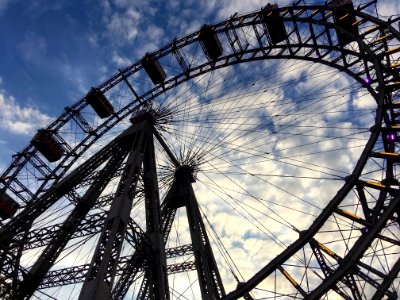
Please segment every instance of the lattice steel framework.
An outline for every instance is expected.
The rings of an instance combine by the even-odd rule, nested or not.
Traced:
[[[281,274],[279,278],[290,286],[291,292],[273,291],[278,295],[314,299],[322,298],[332,291],[346,299],[364,299],[366,286],[372,299],[397,298],[394,282],[399,281],[400,259],[392,256],[387,268],[383,269],[364,258],[371,245],[380,244],[398,254],[400,247],[399,224],[400,212],[397,167],[400,158],[398,144],[400,98],[400,33],[394,26],[395,20],[383,21],[367,13],[371,3],[353,10],[327,5],[296,5],[275,9],[283,18],[287,33],[284,41],[273,44],[262,16],[263,10],[244,15],[236,15],[213,26],[217,36],[225,41],[222,55],[216,59],[191,59],[189,54],[192,48],[199,45],[199,31],[178,39],[150,55],[163,66],[167,59],[176,61],[180,68],[167,74],[167,79],[161,84],[139,89],[129,80],[144,70],[140,61],[122,70],[98,87],[103,94],[124,84],[131,93],[131,100],[117,109],[115,113],[101,122],[86,118],[84,112],[88,105],[85,97],[68,108],[54,121],[46,127],[66,150],[61,161],[49,164],[31,143],[13,157],[13,161],[1,177],[0,188],[19,202],[22,207],[11,220],[3,222],[0,232],[0,272],[3,297],[11,294],[13,299],[27,299],[37,290],[75,283],[84,282],[79,299],[123,299],[131,285],[142,279],[137,299],[170,299],[168,274],[197,270],[202,299],[252,299],[251,293],[264,281]],[[369,139],[352,173],[346,179],[344,184],[307,230],[300,232],[298,239],[244,282],[239,282],[235,290],[226,293],[223,284],[192,185],[194,181],[193,165],[179,161],[162,136],[158,125],[168,121],[166,115],[153,116],[149,108],[154,99],[185,82],[202,75],[232,65],[267,59],[298,59],[327,65],[347,74],[363,85],[377,102],[376,116]],[[328,219],[337,217],[361,227],[361,233],[345,247],[349,250],[342,257],[318,239]],[[55,261],[71,240],[100,233],[95,254],[89,264],[52,270]],[[192,244],[167,249],[166,244],[177,209],[186,207]],[[156,165],[155,140],[159,144],[176,170],[164,199],[160,199]],[[32,225],[60,199],[68,200],[74,207],[62,222],[38,227]],[[143,110],[148,112],[95,153],[90,153],[91,147],[131,114],[137,115]],[[367,181],[362,178],[364,168],[371,160],[385,166],[381,181]],[[130,217],[130,212],[135,209],[135,198],[144,197],[146,219],[145,230]],[[356,17],[357,34],[335,22],[334,13],[339,12]],[[26,250],[42,249],[28,269],[19,263]],[[72,124],[80,129],[80,134],[72,144],[62,130]],[[191,255],[195,259],[176,264],[167,264],[167,258]],[[103,195],[106,185],[117,178],[119,183],[112,195]],[[129,254],[121,254],[122,242],[129,243],[135,251]],[[308,272],[317,273],[311,266],[318,266],[317,280],[306,280]],[[341,34],[354,41],[346,45],[341,44],[337,38]],[[349,207],[346,196],[355,193],[356,202]],[[107,206],[106,213],[103,209],[90,214],[90,210]],[[91,157],[83,162],[79,159],[88,153]],[[304,256],[310,259],[298,262],[297,256]],[[332,233],[332,240],[339,239]],[[389,237],[388,230],[395,233]],[[293,266],[296,259],[295,273]]]

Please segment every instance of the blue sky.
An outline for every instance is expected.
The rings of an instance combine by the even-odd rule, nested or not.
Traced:
[[[177,36],[182,36],[198,28],[204,23],[212,23],[230,16],[235,12],[248,12],[259,8],[268,2],[259,0],[247,1],[218,1],[214,0],[192,1],[161,1],[95,0],[74,1],[60,0],[56,1],[40,0],[29,1],[23,0],[0,0],[0,101],[2,114],[0,118],[0,168],[4,169],[9,162],[11,155],[26,145],[36,129],[48,123],[50,119],[59,115],[64,107],[70,105],[83,96],[91,86],[95,86],[115,73],[118,68],[122,68],[141,58],[145,52],[154,50],[166,44]],[[396,0],[386,0],[379,3],[380,13],[386,15],[396,12]],[[282,6],[292,2],[287,0],[277,2]]]
[[[172,0],[168,1],[122,0],[84,0],[80,1],[60,0],[0,0],[0,172],[4,170],[11,160],[11,156],[25,146],[30,140],[37,129],[45,126],[62,112],[63,108],[72,104],[84,96],[92,86],[96,86],[113,75],[117,70],[137,61],[147,52],[153,51],[168,43],[175,37],[180,37],[198,29],[203,23],[213,23],[224,19],[236,12],[244,13],[258,9],[269,2],[260,0]],[[399,14],[398,0],[379,0],[378,8],[381,15]],[[248,249],[259,249],[260,238],[243,226],[241,234]],[[295,195],[302,195],[300,188],[304,188],[310,194],[309,198],[317,198],[321,192],[315,188],[310,188],[305,181],[304,186],[295,190]],[[228,213],[212,221],[221,222],[220,227],[225,227],[225,220],[232,218],[232,223],[240,224],[241,220],[237,221],[227,208]],[[290,69],[285,75],[284,81],[300,78],[298,70]],[[284,139],[276,142],[276,148],[285,152],[288,148],[288,141]],[[278,164],[272,168],[273,161],[267,167],[259,172],[272,170],[278,172],[282,167]],[[292,1],[278,1],[280,6],[289,5]],[[335,149],[336,143],[324,145],[329,149]],[[219,201],[215,206],[209,205],[213,209],[222,209]],[[200,192],[206,188],[199,183]],[[273,230],[280,231],[279,223]],[[301,209],[303,203],[294,203]],[[300,91],[311,89],[309,85]],[[266,119],[265,113],[260,119]],[[237,244],[232,248],[240,248]]]

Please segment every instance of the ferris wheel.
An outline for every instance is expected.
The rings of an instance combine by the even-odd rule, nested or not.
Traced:
[[[266,6],[253,13],[233,16],[216,24],[208,24],[152,53],[143,53],[143,58],[92,89],[81,99],[65,109],[59,117],[36,134],[25,148],[13,156],[13,161],[0,177],[0,297],[7,299],[379,299],[397,299],[400,288],[400,201],[398,168],[400,159],[400,34],[395,25],[398,20],[381,20],[371,12],[372,2],[355,8],[351,0],[336,0],[323,5]]]

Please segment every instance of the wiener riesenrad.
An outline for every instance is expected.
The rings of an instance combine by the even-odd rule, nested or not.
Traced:
[[[375,2],[356,5],[350,0],[336,0],[322,5],[308,5],[301,2],[285,7],[268,5],[253,13],[236,14],[221,22],[202,26],[198,31],[176,39],[153,53],[143,53],[142,59],[118,72],[107,81],[89,90],[83,98],[63,110],[59,117],[37,132],[26,147],[14,155],[0,182],[0,299],[369,299],[397,299],[400,288],[400,200],[398,171],[400,159],[400,47],[399,18],[381,19],[375,12]]]

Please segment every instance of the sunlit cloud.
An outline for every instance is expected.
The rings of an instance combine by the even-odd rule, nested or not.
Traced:
[[[336,74],[329,68],[298,61],[294,62],[280,61],[276,63],[262,62],[253,65],[251,69],[239,66],[231,72],[224,69],[200,76],[162,96],[156,106],[169,108],[173,113],[173,123],[165,125],[167,141],[176,155],[182,158],[189,158],[196,151],[201,154],[197,157],[199,164],[198,181],[193,184],[199,204],[216,231],[216,236],[206,223],[210,235],[220,239],[246,280],[300,236],[290,225],[295,225],[297,230],[305,230],[343,184],[343,178],[351,173],[369,135],[362,131],[374,124],[375,101],[362,89],[342,90],[354,83],[348,77]],[[55,68],[65,81],[72,83],[81,96],[88,92],[88,87],[97,84],[89,79],[88,70],[103,79],[139,59],[147,52],[155,51],[169,41],[169,36],[180,36],[198,29],[205,23],[212,23],[238,13],[259,9],[265,2],[258,0],[245,2],[241,1],[170,1],[163,7],[151,7],[145,2],[136,3],[126,0],[102,1],[100,5],[102,10],[101,23],[102,31],[85,34],[87,43],[108,58],[91,66],[83,59],[76,65],[68,59]],[[26,136],[34,134],[35,130],[49,123],[52,118],[33,105],[24,105],[13,97],[0,92],[0,128],[8,132]],[[26,36],[20,47],[29,49],[22,55],[27,62],[48,55],[49,48],[46,38],[31,34]],[[96,236],[71,255],[66,255],[57,262],[57,268],[90,262],[96,240]],[[184,215],[182,211],[174,223],[174,236],[168,241],[170,248],[191,241]],[[130,124],[128,120],[115,127],[78,159],[73,168],[81,164]],[[125,85],[106,94],[118,109],[133,99]],[[215,247],[215,253],[227,291],[237,286],[219,250]],[[73,147],[79,142],[76,126],[71,120],[71,127],[63,132],[66,143]],[[146,76],[131,77],[134,88],[146,90],[151,84]],[[102,121],[88,108],[81,113],[93,124],[99,125]],[[167,28],[156,22],[147,24],[158,11],[163,11]],[[240,82],[247,75],[255,74],[263,79],[246,85]],[[143,225],[143,215],[137,206],[130,215]],[[391,14],[397,8],[391,4],[380,8],[381,14]],[[176,282],[190,285],[192,281],[177,274]],[[337,243],[331,247],[338,253],[345,254],[344,246]],[[337,230],[337,225],[330,219],[326,226],[327,230]],[[25,257],[28,265],[38,253],[34,251]],[[196,58],[207,60],[199,47]],[[0,12],[6,8],[8,1],[0,1]],[[314,97],[323,101],[315,101],[307,106],[306,101]],[[113,194],[115,182],[104,192]],[[366,111],[364,115],[354,119],[352,114]],[[175,67],[171,64],[167,66],[170,75]],[[42,219],[50,218],[56,207]],[[166,187],[161,188],[161,198],[165,195]],[[330,241],[326,236],[321,236],[321,242]],[[283,1],[278,4],[283,6],[293,1]],[[237,86],[236,94],[228,94]],[[65,215],[70,212],[69,208],[62,211]],[[174,176],[171,168],[167,176]],[[123,250],[127,253],[132,249],[128,247]],[[60,101],[60,114],[64,104]],[[267,279],[263,286],[270,284]],[[53,218],[54,223],[61,221]]]
[[[18,104],[14,97],[5,95],[3,91],[0,95],[0,109],[1,113],[0,120],[0,128],[13,133],[21,135],[26,135],[33,134],[35,130],[41,127],[46,125],[51,119],[51,117],[32,106],[25,106]]]

